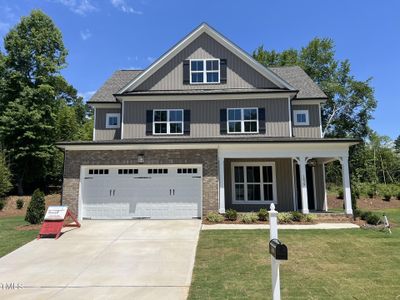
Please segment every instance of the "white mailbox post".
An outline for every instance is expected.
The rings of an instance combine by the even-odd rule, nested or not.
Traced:
[[[272,288],[273,300],[281,300],[280,293],[280,275],[279,270],[280,260],[288,260],[288,251],[286,246],[279,241],[278,236],[278,224],[277,219],[278,213],[275,209],[275,205],[271,204],[269,213],[270,231],[269,251],[271,255],[271,261],[272,283]]]

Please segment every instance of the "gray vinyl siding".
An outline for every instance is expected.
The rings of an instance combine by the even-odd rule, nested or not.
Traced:
[[[225,179],[225,204],[227,209],[232,208],[240,212],[257,211],[261,208],[269,207],[269,205],[263,204],[259,205],[253,204],[232,204],[232,177],[231,166],[232,162],[249,162],[253,161],[260,162],[275,162],[276,181],[277,193],[277,203],[276,207],[278,211],[294,211],[293,197],[292,166],[291,159],[287,158],[281,159],[225,159],[224,171]]]
[[[324,195],[324,182],[323,165],[318,163],[315,167],[314,171],[315,177],[315,184],[316,198],[317,210],[321,210],[323,209]]]
[[[320,112],[319,105],[292,105],[292,119],[294,120],[293,110],[308,110],[309,112],[309,118],[310,120],[309,125],[305,126],[295,126],[293,121],[293,136],[296,137],[300,137],[319,138],[321,137],[320,120]]]
[[[264,107],[266,114],[266,136],[275,137],[289,137],[289,122],[288,101],[285,97],[281,99],[221,100],[177,101],[126,101],[124,104],[124,138],[141,138],[146,137],[146,111],[156,109],[187,109],[191,111],[190,137],[215,137],[220,136],[220,109],[227,108],[254,107],[260,108]]]
[[[106,114],[109,113],[119,113],[121,112],[119,108],[96,108],[96,113],[95,136],[95,140],[111,140],[120,139],[121,135],[121,128],[113,129],[106,128]]]
[[[186,47],[144,82],[135,90],[175,90],[198,89],[212,89],[219,88],[223,89],[230,88],[275,88],[275,85],[223,46],[203,32],[199,37]],[[187,59],[208,59],[210,58],[227,59],[227,80],[226,84],[208,84],[183,85],[183,61]]]

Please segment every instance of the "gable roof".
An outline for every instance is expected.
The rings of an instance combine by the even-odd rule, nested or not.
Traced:
[[[103,103],[112,102],[116,102],[115,98],[113,95],[124,86],[126,85],[144,71],[141,70],[119,70],[114,72],[110,78],[105,82],[89,100],[88,103],[94,103],[99,102]]]
[[[307,74],[301,67],[297,66],[292,66],[290,67],[270,67],[269,69],[275,73],[293,86],[299,91],[296,96],[296,99],[304,99],[317,98],[326,99],[327,97],[326,95],[319,87]]]
[[[128,91],[132,91],[168,62],[178,53],[202,34],[205,33],[236,55],[262,75],[275,84],[280,88],[283,88],[289,90],[295,90],[291,85],[276,74],[265,67],[243,50],[205,23],[203,23],[189,34],[152,64],[138,76],[118,91],[118,94],[122,94]]]

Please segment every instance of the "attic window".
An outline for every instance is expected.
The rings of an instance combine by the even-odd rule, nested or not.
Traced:
[[[309,125],[309,114],[308,110],[294,110],[294,125],[302,126],[306,126]]]
[[[106,128],[119,128],[120,126],[120,114],[118,113],[107,113],[106,116]]]
[[[194,59],[190,61],[190,83],[193,84],[216,83],[220,83],[220,59]]]

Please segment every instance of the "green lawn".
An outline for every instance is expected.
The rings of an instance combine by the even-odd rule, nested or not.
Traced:
[[[330,231],[316,230],[297,231],[293,230],[282,230],[278,233],[280,238],[289,248],[289,260],[281,264],[281,290],[283,299],[395,299],[400,293],[400,209],[386,210],[390,221],[398,224],[391,235],[377,231],[359,229],[351,230],[334,230]],[[201,232],[197,252],[192,285],[190,291],[189,299],[271,299],[271,280],[270,259],[267,246],[270,231],[262,230],[214,230]]]
[[[22,231],[16,230],[16,226],[28,224],[28,223],[24,221],[24,216],[17,216],[15,217],[8,217],[0,218],[0,257],[5,255],[32,240],[37,236],[39,230],[26,230]]]

